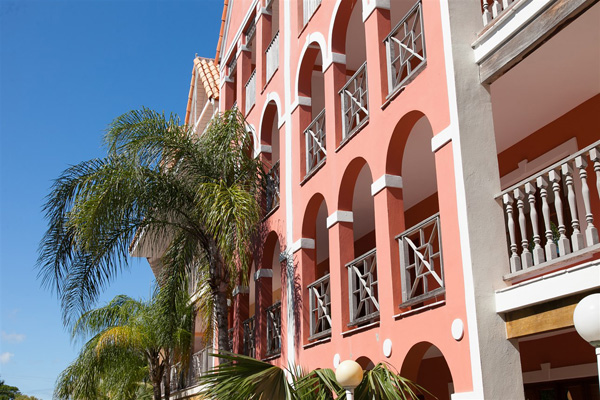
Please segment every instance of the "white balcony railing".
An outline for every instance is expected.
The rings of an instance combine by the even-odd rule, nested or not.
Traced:
[[[243,322],[243,354],[250,357],[256,357],[255,331],[255,317],[253,316]]]
[[[425,45],[422,16],[422,6],[420,0],[412,8],[394,28],[384,41],[386,48],[388,71],[388,88],[389,96],[393,94],[419,70],[426,63]]]
[[[499,16],[502,11],[507,9],[515,0],[482,0],[482,13],[483,25],[486,26],[493,20]]]
[[[599,243],[598,231],[594,225],[594,217],[600,215],[600,210],[592,209],[591,192],[596,186],[596,195],[600,195],[600,140],[584,149],[503,191],[498,197],[503,202],[508,234],[508,249],[510,256],[510,272],[515,273],[563,259],[573,253],[580,253]]]
[[[370,322],[376,319],[379,315],[378,291],[377,264],[376,250],[375,248],[347,264],[349,285],[350,326],[355,326]]]
[[[313,340],[330,335],[332,326],[331,313],[330,280],[330,275],[328,274],[308,285],[309,297],[309,310],[310,314],[309,321],[310,335],[309,339]]]
[[[213,358],[210,354],[214,352],[212,346],[208,346],[203,349],[193,354],[190,360],[189,368],[186,370],[182,369],[181,364],[178,364],[171,367],[170,388],[171,392],[175,392],[189,388],[197,385],[200,377],[214,367],[214,363]]]
[[[402,286],[402,306],[409,306],[423,301],[445,291],[440,231],[440,225],[439,212],[397,236],[400,252],[400,259]]]
[[[368,109],[368,96],[367,73],[367,63],[365,62],[348,81],[344,87],[340,90],[342,115],[343,129],[343,138],[347,138],[360,129],[368,119],[369,112]]]
[[[279,301],[266,309],[267,323],[267,341],[266,356],[270,357],[281,353],[281,302]]]
[[[267,214],[277,207],[280,203],[280,163],[278,160],[269,171],[267,175],[266,194],[266,212]]]
[[[266,81],[268,82],[278,68],[279,64],[279,32],[277,32],[268,46],[266,50]]]
[[[250,76],[245,86],[245,113],[247,114],[254,105],[256,97],[256,70],[254,70]]]
[[[319,5],[321,4],[321,0],[303,0],[303,25],[306,25],[307,23],[310,19]]]
[[[306,143],[306,175],[308,175],[324,161],[326,157],[326,142],[325,119],[325,108],[318,115],[304,131]]]

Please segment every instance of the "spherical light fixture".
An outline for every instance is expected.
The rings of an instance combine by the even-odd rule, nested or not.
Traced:
[[[363,371],[360,365],[356,362],[352,360],[345,360],[339,364],[335,372],[336,379],[341,386],[346,390],[347,400],[353,400],[353,392],[356,387],[361,383],[363,376]]]
[[[595,293],[584,298],[578,303],[575,309],[573,317],[574,324],[577,331],[581,337],[595,347],[599,372],[599,380],[600,378],[600,293]]]

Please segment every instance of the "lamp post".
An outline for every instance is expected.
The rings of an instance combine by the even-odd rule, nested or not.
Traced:
[[[584,297],[577,305],[574,312],[573,319],[575,327],[580,336],[591,344],[595,349],[597,358],[599,377],[600,380],[600,292]]]
[[[363,371],[360,365],[356,362],[352,360],[345,360],[339,364],[336,370],[335,375],[336,379],[341,386],[346,390],[346,400],[353,400],[354,393],[354,389],[361,383],[363,376]]]

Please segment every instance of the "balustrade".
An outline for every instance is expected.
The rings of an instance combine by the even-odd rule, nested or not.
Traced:
[[[321,0],[303,0],[303,25],[306,25],[307,23],[310,19],[319,5],[321,4]]]
[[[596,194],[600,195],[600,140],[584,149],[503,191],[498,197],[503,202],[507,229],[508,250],[510,257],[510,272],[515,273],[562,258],[573,252],[580,252],[599,243],[598,231],[594,225],[594,216],[600,211],[592,209],[591,194],[594,185],[589,183],[588,166],[593,166],[595,177]],[[582,224],[586,226],[582,233]]]
[[[308,285],[309,299],[309,310],[310,314],[309,318],[310,340],[317,339],[331,334],[332,321],[331,316],[330,278],[329,273],[316,281]]]
[[[481,0],[482,4],[482,13],[483,25],[486,26],[493,20],[497,18],[500,13],[508,8],[515,0]]]
[[[408,306],[422,302],[427,299],[445,292],[440,230],[440,223],[439,212],[411,228],[400,234],[396,238],[399,244],[402,287],[402,306]]]
[[[246,94],[245,99],[245,113],[247,114],[254,105],[256,96],[256,70],[254,70],[250,76],[245,86],[245,90]]]
[[[269,81],[275,72],[278,68],[279,64],[279,32],[277,32],[268,46],[266,50],[266,78],[267,82]]]
[[[243,354],[250,357],[255,357],[256,354],[255,349],[256,349],[255,342],[255,317],[253,316],[243,322]]]
[[[340,90],[343,127],[343,137],[345,138],[350,136],[361,128],[368,119],[369,112],[368,107],[367,65],[367,64],[365,62],[348,81],[344,87]]]
[[[273,356],[279,354],[281,351],[281,302],[279,301],[266,309],[267,323],[267,341],[266,356]]]
[[[386,48],[388,71],[388,85],[389,95],[391,95],[410,79],[426,62],[425,46],[422,16],[422,6],[419,0],[412,8],[394,28],[384,41]]]
[[[203,375],[213,367],[213,357],[209,354],[213,352],[212,346],[208,346],[203,349],[193,354],[190,359],[189,369],[184,370],[180,362],[170,368],[170,388],[171,392],[179,391],[197,385],[199,377]]]
[[[234,351],[233,344],[234,332],[234,328],[230,328],[228,331],[228,342],[230,351],[232,352]]]
[[[375,248],[347,264],[349,285],[350,326],[354,326],[374,321],[379,315],[377,268],[376,248]]]
[[[269,171],[267,175],[266,194],[266,212],[267,214],[276,208],[280,203],[280,163],[278,160]]]
[[[325,110],[324,108],[305,130],[304,133],[306,141],[306,175],[307,175],[320,165],[326,159],[326,142],[325,119]]]

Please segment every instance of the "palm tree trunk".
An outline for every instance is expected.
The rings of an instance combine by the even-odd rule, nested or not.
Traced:
[[[217,245],[212,239],[209,246],[210,250],[210,285],[214,304],[218,338],[218,346],[219,350],[232,351],[229,345],[228,326],[228,310],[227,301],[229,284],[229,272],[220,254]]]
[[[170,399],[171,379],[171,364],[169,359],[169,355],[168,354],[165,358],[165,364],[164,381],[165,383],[164,388],[165,400],[169,400]]]
[[[161,400],[162,395],[161,390],[161,384],[163,379],[164,369],[164,365],[160,361],[158,353],[149,355],[148,356],[148,362],[150,379],[152,383],[153,387],[153,400]]]

